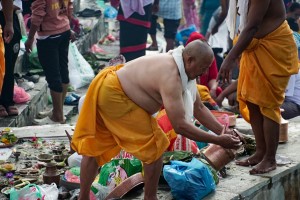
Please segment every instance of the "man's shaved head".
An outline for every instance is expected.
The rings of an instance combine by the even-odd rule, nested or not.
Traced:
[[[207,71],[213,61],[214,57],[214,54],[212,49],[208,44],[207,42],[199,40],[194,40],[187,45],[183,51],[183,57],[186,71],[189,76],[190,79],[193,79]]]
[[[190,56],[201,59],[203,63],[204,60],[203,59],[211,60],[211,63],[214,57],[214,54],[212,49],[208,44],[208,43],[204,41],[197,39],[199,40],[195,40],[189,43],[185,48],[186,53]]]

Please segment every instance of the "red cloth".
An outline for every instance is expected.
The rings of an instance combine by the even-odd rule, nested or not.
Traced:
[[[200,84],[203,85],[207,86],[210,89],[208,85],[208,82],[213,79],[216,79],[218,74],[218,70],[217,65],[215,57],[209,69],[208,73],[204,74],[201,76],[200,77]],[[186,43],[186,45],[191,42],[198,39],[203,40],[205,41],[205,37],[201,34],[197,32],[193,32],[189,37]],[[222,90],[219,86],[217,89],[217,95],[219,95],[222,91]]]

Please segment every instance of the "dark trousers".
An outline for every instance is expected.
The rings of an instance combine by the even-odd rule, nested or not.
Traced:
[[[21,37],[20,28],[19,22],[16,14],[14,14],[13,27],[14,25],[14,35],[9,44],[5,43],[5,73],[0,100],[0,105],[2,105],[6,107],[13,105],[14,105],[13,99],[14,83],[14,71],[16,60],[17,60],[20,48],[20,41]],[[4,27],[5,26],[4,17],[2,12],[0,12],[0,22],[2,27]]]
[[[281,113],[282,117],[287,120],[295,117],[300,116],[300,105],[297,104],[293,102],[289,101],[284,101],[284,102],[281,107],[283,110],[284,108],[284,112]]]
[[[62,84],[69,84],[68,58],[68,54],[70,37],[70,30],[65,32],[57,35],[52,35],[45,39],[39,40],[38,38],[37,43],[38,57],[41,64],[43,68],[44,72],[49,88],[53,91],[58,92],[62,92],[63,88],[62,89]]]

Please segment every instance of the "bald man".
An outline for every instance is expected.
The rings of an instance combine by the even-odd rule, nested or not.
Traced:
[[[225,129],[202,103],[196,89],[195,78],[206,72],[213,60],[213,52],[207,43],[197,40],[188,44],[185,48],[180,47],[169,53],[141,57],[122,65],[110,67],[101,71],[93,81],[89,88],[79,116],[72,142],[72,147],[80,154],[84,155],[81,165],[81,187],[80,200],[87,199],[91,185],[96,175],[98,167],[108,162],[123,149],[143,162],[145,190],[144,200],[156,199],[157,187],[162,166],[162,155],[169,145],[169,141],[158,125],[156,119],[152,116],[164,106],[175,131],[192,140],[218,144],[226,148],[237,148],[240,142],[238,138],[232,135],[230,130]],[[206,127],[219,135],[209,134],[195,127],[191,122],[193,115]]]

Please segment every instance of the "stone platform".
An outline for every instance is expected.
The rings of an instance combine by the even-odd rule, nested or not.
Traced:
[[[250,167],[241,167],[232,162],[227,165],[227,177],[220,180],[219,184],[216,187],[216,191],[204,198],[206,200],[227,200],[232,199],[236,200],[240,199],[251,200],[285,200],[296,200],[300,199],[300,174],[299,176],[300,168],[300,146],[299,142],[300,138],[299,132],[300,126],[299,119],[290,121],[288,134],[289,140],[287,143],[279,144],[278,151],[278,155],[286,157],[291,160],[291,163],[283,166],[278,166],[277,169],[269,173],[261,175],[249,175]],[[12,128],[16,135],[21,138],[25,137],[29,138],[35,136],[47,139],[58,140],[62,139],[67,140],[65,133],[66,129],[70,134],[75,125],[53,125],[16,128]],[[158,197],[162,200],[172,200],[170,189],[167,185],[159,185]],[[251,134],[251,127],[242,119],[238,119],[236,128],[246,134],[246,133]],[[143,199],[143,190],[141,189],[124,197],[123,199],[127,199],[138,200]]]

